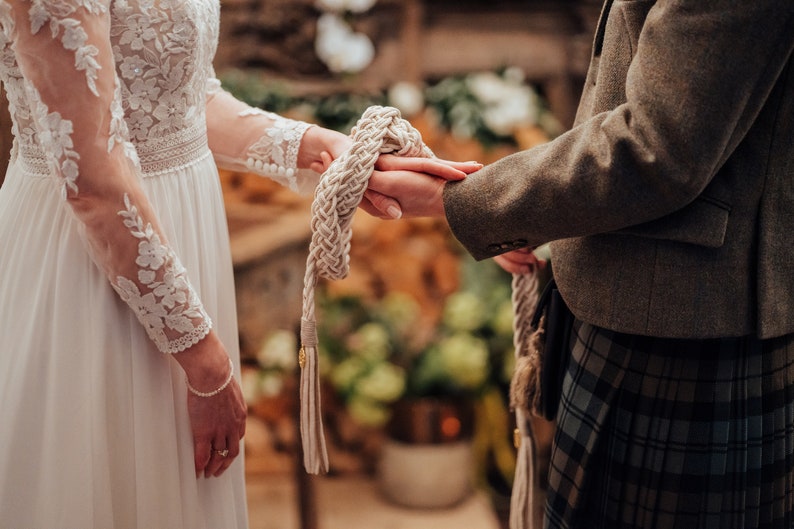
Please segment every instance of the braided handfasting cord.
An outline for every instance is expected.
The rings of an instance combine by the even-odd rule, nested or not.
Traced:
[[[312,235],[304,280],[299,361],[301,369],[300,394],[301,407],[300,414],[304,467],[309,474],[328,472],[329,464],[322,422],[315,308],[315,288],[320,277],[334,280],[346,277],[349,272],[349,258],[352,218],[361,201],[378,157],[386,153],[407,156],[434,157],[433,153],[423,142],[420,133],[401,117],[398,110],[390,107],[372,106],[366,110],[351,132],[353,145],[330,165],[320,179],[311,208],[312,218],[311,223]],[[534,443],[524,410],[516,407],[519,442],[515,443],[519,451],[511,507],[511,529],[524,529],[532,525],[532,500],[534,476]],[[513,276],[514,340],[517,358],[526,356],[529,337],[532,331],[530,324],[537,300],[537,276],[533,273]]]
[[[401,117],[397,109],[390,107],[372,106],[365,111],[351,132],[353,145],[333,162],[321,177],[311,208],[312,218],[311,223],[312,235],[304,279],[303,302],[301,325],[301,348],[298,356],[301,369],[300,393],[301,407],[300,414],[304,467],[308,473],[315,474],[328,471],[328,458],[322,423],[315,311],[315,288],[320,277],[336,280],[346,277],[349,272],[349,253],[352,234],[351,225],[353,216],[361,201],[379,156],[386,153],[415,157],[434,157],[433,153],[423,142],[420,133]]]

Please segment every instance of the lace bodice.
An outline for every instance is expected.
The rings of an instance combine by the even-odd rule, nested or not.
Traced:
[[[211,65],[217,44],[219,0],[13,0],[0,2],[0,77],[6,89],[15,140],[11,159],[30,177],[52,178],[84,227],[89,251],[124,301],[130,306],[162,352],[179,352],[203,339],[212,325],[178,258],[164,235],[141,184],[141,178],[156,177],[195,163],[212,154],[220,165],[264,174],[299,192],[312,188],[316,182],[315,174],[296,168],[300,141],[308,125],[248,107],[222,90]]]

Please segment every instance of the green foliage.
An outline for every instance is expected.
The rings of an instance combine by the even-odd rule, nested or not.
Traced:
[[[524,81],[522,72],[515,68],[505,68],[495,72],[478,72],[448,77],[422,87],[411,85],[413,92],[419,92],[424,105],[438,121],[441,126],[455,136],[475,139],[487,147],[499,144],[516,144],[512,132],[520,127],[538,125],[550,136],[559,134],[559,126],[533,87]],[[388,105],[400,108],[400,102],[406,95],[406,83],[400,83],[380,93],[358,93],[354,91],[318,96],[292,97],[284,84],[267,82],[256,71],[230,70],[220,76],[223,87],[238,98],[253,106],[280,114],[296,108],[321,126],[348,133],[366,108],[373,105]]]
[[[464,274],[461,289],[446,299],[441,320],[429,328],[422,320],[420,308],[414,298],[407,293],[391,292],[375,302],[352,296],[332,296],[322,290],[318,295],[318,331],[323,374],[358,422],[378,426],[387,421],[389,406],[398,399],[406,397],[449,396],[477,398],[491,389],[505,390],[513,364],[512,323],[509,276],[491,261],[477,262],[464,256]]]

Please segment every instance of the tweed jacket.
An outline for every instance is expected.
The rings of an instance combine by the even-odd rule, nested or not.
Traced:
[[[453,233],[475,258],[483,259],[514,249],[550,242],[554,274],[563,297],[580,320],[621,332],[659,337],[700,338],[757,335],[764,339],[794,332],[794,6],[791,0],[606,0],[597,29],[589,68],[574,127],[549,143],[506,157],[459,182],[446,184],[443,203]]]

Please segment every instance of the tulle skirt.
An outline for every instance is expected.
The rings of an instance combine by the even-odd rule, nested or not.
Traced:
[[[13,161],[0,192],[0,525],[5,528],[44,529],[66,528],[229,529],[248,526],[242,454],[220,478],[195,477],[192,438],[187,412],[184,375],[174,359],[157,351],[130,309],[118,297],[101,271],[89,258],[78,224],[54,179],[25,175]],[[142,180],[169,241],[176,250],[239,371],[233,276],[225,214],[217,171],[210,155],[189,167]]]

